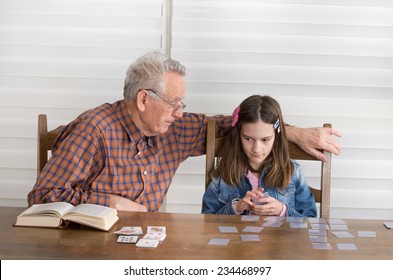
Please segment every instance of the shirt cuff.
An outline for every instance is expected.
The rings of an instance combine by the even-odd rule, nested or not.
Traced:
[[[281,217],[286,216],[287,207],[286,204],[282,203],[283,204],[283,208],[279,216],[283,216]]]
[[[240,215],[245,211],[240,212],[236,211],[234,207],[234,205],[235,203],[240,201],[240,199],[238,198],[236,198],[232,200],[232,209],[236,215]]]

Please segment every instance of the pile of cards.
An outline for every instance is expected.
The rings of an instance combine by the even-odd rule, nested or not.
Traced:
[[[144,234],[141,227],[124,227],[114,233],[119,234],[117,241],[119,243],[136,243],[136,247],[148,247],[152,248],[157,247],[159,243],[165,239],[166,235],[166,227],[162,226],[147,226],[147,233],[138,241],[138,235]]]

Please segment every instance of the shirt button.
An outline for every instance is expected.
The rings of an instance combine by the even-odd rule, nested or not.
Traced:
[[[145,176],[147,173],[146,169],[143,173]]]

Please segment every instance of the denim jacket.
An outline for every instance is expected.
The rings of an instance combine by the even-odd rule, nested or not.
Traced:
[[[263,173],[260,180],[260,186],[264,188],[264,192],[268,192],[270,196],[285,204],[287,208],[286,216],[303,217],[316,217],[317,213],[315,201],[314,197],[307,184],[306,179],[302,171],[300,166],[296,161],[292,161],[294,167],[294,171],[288,186],[284,191],[279,190],[278,188],[265,186],[264,184],[264,180],[266,173]],[[232,186],[223,181],[220,177],[213,178],[206,191],[203,197],[202,213],[207,214],[236,214],[232,206],[233,199],[239,198],[239,199],[243,198],[247,191],[251,190],[251,185],[249,179],[244,175],[241,180],[241,187]],[[246,210],[243,214],[247,214]]]

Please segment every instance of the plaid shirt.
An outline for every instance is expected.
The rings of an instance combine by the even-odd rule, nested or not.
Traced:
[[[66,201],[74,205],[85,203],[99,204],[109,206],[111,194],[122,196],[145,206],[150,211],[157,211],[162,203],[176,170],[181,163],[190,156],[198,156],[205,153],[205,145],[206,123],[208,119],[215,118],[218,125],[218,136],[223,135],[231,122],[231,117],[218,116],[208,117],[202,114],[185,113],[181,119],[175,121],[169,128],[166,134],[150,137],[143,136],[140,130],[136,127],[126,109],[125,102],[121,100],[111,104],[104,104],[96,108],[83,113],[66,127],[58,137],[52,151],[52,156],[40,174],[32,190],[28,196],[28,205],[58,201]]]

